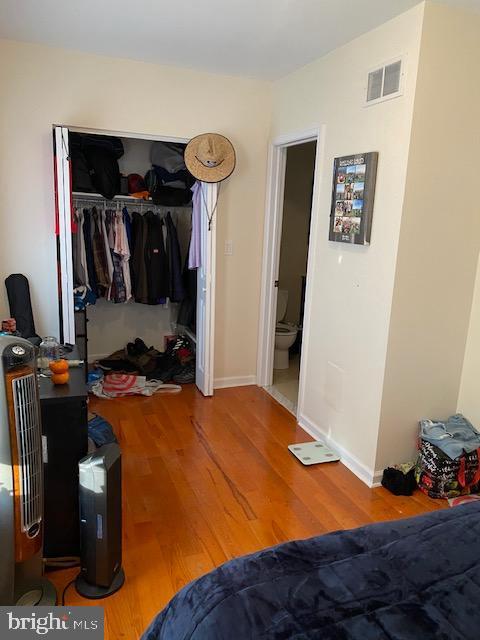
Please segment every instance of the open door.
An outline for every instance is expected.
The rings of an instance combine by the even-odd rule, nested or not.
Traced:
[[[201,264],[197,272],[197,309],[196,332],[196,385],[204,396],[213,396],[214,340],[215,316],[215,280],[216,258],[216,214],[215,209],[217,200],[218,188],[217,183],[201,183],[202,193],[201,238]],[[209,215],[214,212],[209,230]]]
[[[72,235],[71,212],[71,176],[69,156],[69,143],[68,128],[54,125],[53,134],[55,193],[56,219],[55,230],[57,241],[57,267],[58,273],[59,317],[60,340],[63,343],[75,344],[75,329],[73,283]]]

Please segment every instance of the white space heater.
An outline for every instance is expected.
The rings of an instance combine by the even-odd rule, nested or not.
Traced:
[[[42,550],[43,546],[43,466],[41,440],[40,410],[36,372],[36,360],[34,347],[27,341],[16,337],[0,336],[0,566],[0,605],[6,606],[18,604],[31,606],[56,604],[56,593],[50,582],[43,578]]]

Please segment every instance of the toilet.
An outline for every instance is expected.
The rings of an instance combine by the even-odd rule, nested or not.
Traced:
[[[278,289],[277,306],[276,324],[275,337],[274,362],[273,369],[289,369],[289,349],[294,343],[297,336],[298,330],[296,326],[283,321],[286,315],[288,300],[288,290]]]

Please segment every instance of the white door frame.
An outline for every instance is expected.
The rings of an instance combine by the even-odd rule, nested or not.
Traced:
[[[308,352],[308,346],[310,331],[311,290],[312,270],[316,248],[316,232],[317,226],[320,165],[323,156],[324,124],[307,130],[279,136],[272,141],[269,149],[266,204],[262,274],[257,362],[257,384],[263,387],[272,385],[273,379],[273,363],[276,319],[277,290],[275,283],[278,279],[283,212],[286,163],[286,152],[289,147],[312,141],[317,143],[316,152],[308,255],[300,372],[297,416],[300,415],[303,404],[305,380],[305,356]]]

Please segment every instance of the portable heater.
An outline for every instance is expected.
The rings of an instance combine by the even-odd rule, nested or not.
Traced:
[[[0,562],[2,569],[0,573],[0,605],[48,605],[56,603],[56,593],[52,584],[43,577],[42,545],[43,495],[43,470],[39,398],[36,374],[36,360],[34,347],[27,341],[16,337],[0,336]]]

